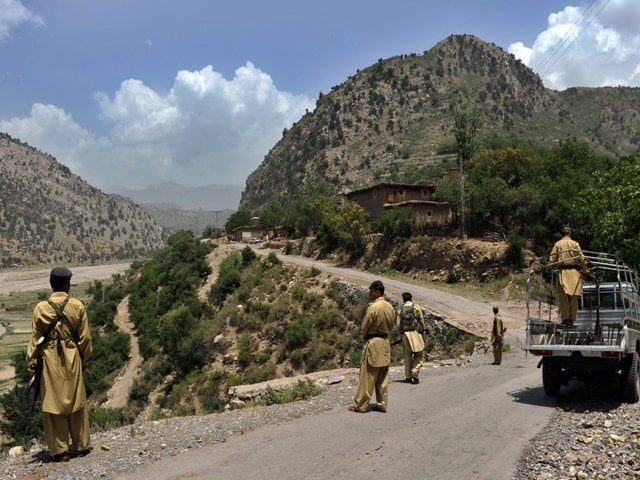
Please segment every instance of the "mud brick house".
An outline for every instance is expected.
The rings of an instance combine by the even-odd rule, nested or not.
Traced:
[[[370,220],[376,220],[383,211],[394,209],[406,209],[412,212],[415,216],[417,228],[424,233],[436,234],[450,231],[453,223],[453,213],[450,206],[447,202],[437,202],[432,199],[435,188],[435,183],[416,184],[381,183],[372,186],[349,192],[343,195],[348,201],[352,201],[360,205],[367,213]]]

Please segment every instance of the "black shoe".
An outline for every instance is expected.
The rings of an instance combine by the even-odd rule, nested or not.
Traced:
[[[65,452],[53,455],[53,462],[67,462],[70,460],[70,456],[68,451],[66,452]]]
[[[409,382],[410,383],[414,385],[417,384],[419,384],[419,379],[416,377],[412,377]]]
[[[406,383],[412,383],[412,379],[411,378],[407,378],[403,381]]]
[[[78,451],[75,453],[75,457],[83,457],[90,453],[92,451],[92,447],[90,447],[84,450]]]

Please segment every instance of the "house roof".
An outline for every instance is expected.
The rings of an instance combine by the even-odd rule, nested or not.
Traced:
[[[435,182],[429,181],[428,183],[426,182],[417,184],[401,183],[395,183],[385,182],[366,187],[360,189],[354,190],[344,193],[344,195],[348,197],[356,193],[360,193],[373,190],[387,188],[397,188],[418,190],[426,188],[431,188],[435,187]]]
[[[384,203],[382,208],[396,208],[405,206],[410,205],[415,205],[436,206],[434,207],[441,206],[447,206],[450,204],[447,202],[441,202],[426,200],[408,200],[400,202],[392,203]]]

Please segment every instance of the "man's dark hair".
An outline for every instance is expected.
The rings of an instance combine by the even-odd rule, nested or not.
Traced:
[[[383,284],[380,280],[376,280],[372,282],[369,288],[375,290],[381,294],[384,294],[385,289]]]
[[[412,296],[411,293],[407,292],[403,292],[405,293],[402,293],[402,298],[404,302],[407,302],[412,300]]]
[[[54,276],[50,276],[50,285],[53,291],[60,291],[64,290],[66,282],[68,282],[71,280],[68,278],[66,278]]]
[[[569,237],[572,233],[572,229],[570,227],[566,226],[562,228],[562,235],[569,235]]]
[[[493,311],[496,315],[499,311],[499,310],[497,306],[495,306],[493,307]]]

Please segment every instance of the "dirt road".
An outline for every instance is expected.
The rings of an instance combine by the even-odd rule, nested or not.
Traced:
[[[482,337],[489,337],[493,318],[492,305],[500,306],[500,312],[507,328],[507,340],[521,346],[524,336],[524,312],[514,306],[492,299],[487,299],[483,301],[476,301],[440,290],[409,284],[368,272],[339,267],[304,257],[278,255],[283,261],[305,267],[312,267],[331,273],[339,278],[345,279],[367,287],[374,279],[382,279],[385,286],[385,292],[399,299],[403,291],[410,290],[415,301],[453,325]],[[266,249],[259,249],[255,252],[265,255],[270,251]]]

